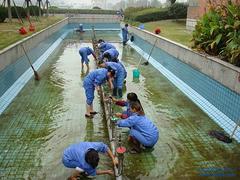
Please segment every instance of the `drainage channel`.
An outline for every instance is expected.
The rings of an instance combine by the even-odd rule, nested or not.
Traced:
[[[126,150],[123,146],[122,148],[121,139],[121,128],[117,128],[116,123],[117,118],[114,118],[113,113],[113,103],[111,99],[110,98],[106,100],[105,99],[107,92],[105,92],[103,87],[101,87],[100,90],[100,99],[104,114],[104,118],[106,121],[108,132],[111,150],[112,150],[113,154],[118,160],[118,166],[114,165],[114,172],[116,180],[122,180],[123,170],[123,164],[124,154]],[[93,35],[92,36],[92,42],[94,51],[97,57],[99,57],[100,53],[98,47],[95,31],[93,26],[92,31]]]

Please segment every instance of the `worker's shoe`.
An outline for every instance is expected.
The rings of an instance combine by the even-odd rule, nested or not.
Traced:
[[[121,88],[118,88],[118,97],[121,98],[122,98],[123,95],[122,90]]]
[[[117,95],[117,88],[114,88],[113,90],[113,94],[112,95],[116,97]]]
[[[85,117],[88,118],[93,118],[93,115],[91,114],[85,114]]]
[[[92,115],[95,115],[99,113],[95,111],[94,111],[89,113]]]
[[[132,154],[136,154],[141,153],[142,150],[140,149],[142,148],[134,147],[129,151],[131,155]]]

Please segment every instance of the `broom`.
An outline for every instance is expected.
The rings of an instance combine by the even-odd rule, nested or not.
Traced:
[[[29,63],[34,73],[35,79],[35,80],[39,81],[40,79],[40,77],[37,72],[34,68],[30,60],[29,56],[28,56],[26,51],[23,45],[24,44],[21,44],[25,55],[26,56]]]

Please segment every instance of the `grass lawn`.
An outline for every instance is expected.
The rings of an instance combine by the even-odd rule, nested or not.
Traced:
[[[180,43],[189,47],[191,46],[191,42],[190,41],[192,37],[191,32],[191,31],[186,30],[186,21],[184,20],[177,20],[179,21],[173,20],[163,20],[161,21],[150,22],[143,24],[145,25],[145,29],[152,32],[158,27],[162,30],[161,31],[160,35],[173,41]]]
[[[15,19],[14,18],[12,23],[7,22],[1,23],[0,24],[0,50],[22,39],[33,34],[34,33],[43,29],[59,21],[65,17],[61,16],[50,16],[48,17],[42,17],[38,20],[37,21],[35,17],[31,18],[31,23],[35,25],[36,31],[34,32],[32,32],[28,31],[29,25],[29,23],[25,18],[24,21],[24,27],[27,29],[28,33],[25,35],[20,35],[18,31],[19,28],[23,26],[17,21],[19,20]]]

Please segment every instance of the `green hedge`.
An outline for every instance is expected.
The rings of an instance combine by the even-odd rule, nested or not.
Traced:
[[[187,18],[187,13],[188,5],[183,3],[175,3],[172,5],[171,6],[168,13],[171,18],[174,19],[178,19]]]
[[[27,17],[26,16],[26,13],[24,8],[22,7],[16,6],[16,10],[15,7],[11,7],[12,15],[13,18],[18,18],[17,14],[18,11],[19,16],[23,18]],[[16,11],[17,8],[17,12]]]
[[[125,20],[130,21],[136,21],[144,23],[145,22],[155,21],[169,19],[179,19],[186,18],[187,16],[187,9],[188,5],[186,4],[180,3],[176,3],[174,4],[168,8],[136,8],[130,7],[132,8],[127,8],[124,13],[125,17]]]
[[[134,20],[136,21],[143,22],[141,23],[145,22],[156,21],[161,20],[170,19],[168,12],[168,9],[154,8],[150,8],[152,9],[148,9],[135,13],[135,15]]]
[[[51,9],[50,7],[49,12],[50,13],[63,14],[67,13],[76,14],[116,14],[116,11],[114,10],[110,10],[94,9],[63,9],[53,8]],[[46,13],[46,10],[43,11]]]
[[[4,22],[4,20],[8,17],[7,8],[3,7],[0,7],[0,22]]]

